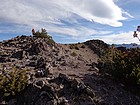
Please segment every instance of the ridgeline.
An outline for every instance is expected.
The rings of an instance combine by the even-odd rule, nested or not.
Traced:
[[[50,36],[44,37],[44,33],[43,34],[39,34],[32,36],[18,36],[9,40],[4,41],[0,43],[0,103],[4,105],[140,105],[140,96],[125,88],[129,85],[127,85],[121,81],[117,81],[112,73],[107,71],[112,70],[111,66],[118,67],[113,65],[107,58],[108,57],[106,53],[110,48],[109,45],[100,40],[91,40],[83,43],[71,44],[59,44],[55,42]],[[107,56],[104,60],[102,59]],[[140,61],[136,61],[139,63]],[[111,59],[113,61],[115,60]]]

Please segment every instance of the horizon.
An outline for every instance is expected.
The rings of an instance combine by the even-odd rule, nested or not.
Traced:
[[[32,27],[37,31],[44,27],[47,30],[48,34],[52,36],[54,40],[58,43],[73,43],[84,42],[88,40],[96,39],[101,40],[109,44],[129,44],[133,43],[140,44],[140,42],[137,38],[133,38],[133,33],[136,29],[140,22],[139,9],[140,9],[139,5],[140,1],[136,0],[131,0],[127,1],[123,0],[86,0],[60,0],[56,1],[52,0],[51,1],[47,0],[43,1],[44,0],[29,0],[31,1],[26,0],[22,1],[23,0],[12,0],[8,1],[0,1],[0,41],[7,40],[13,38],[17,36],[26,35],[32,35],[31,33]],[[101,6],[103,8],[97,8]]]
[[[132,45],[133,46],[135,44],[137,44],[137,46],[135,46],[135,47],[139,46],[137,47],[140,47],[140,44],[135,43],[127,43],[129,44],[123,43],[118,44],[120,43],[116,44],[113,43],[111,44],[105,42],[107,44],[110,45],[120,46],[124,46],[124,47],[128,45]],[[81,42],[73,42],[61,43],[57,42],[53,39],[56,43],[63,44],[72,44],[83,43],[87,41],[94,40],[99,40],[101,39],[92,39]],[[9,38],[10,39],[0,40],[0,42],[2,42],[7,41],[17,37],[19,36],[20,37],[23,35],[17,35],[17,36]],[[24,35],[22,36],[28,36],[26,37],[31,36],[33,37],[33,35]],[[103,41],[104,42],[103,40],[100,41]]]

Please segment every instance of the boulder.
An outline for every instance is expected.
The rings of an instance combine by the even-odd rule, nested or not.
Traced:
[[[32,43],[30,48],[29,51],[30,55],[36,55],[40,53],[41,51],[40,44],[38,43]]]
[[[39,71],[38,69],[35,73],[36,78],[43,77],[44,76],[44,72],[41,68]]]
[[[42,80],[38,80],[40,81],[35,81],[34,86],[41,89],[43,86],[44,88],[45,82]]]
[[[0,55],[0,63],[9,62],[11,62],[11,59],[8,57],[1,57]]]
[[[13,53],[11,57],[13,58],[22,59],[25,57],[26,57],[26,51],[20,51]]]
[[[37,62],[36,68],[45,68],[46,66],[46,62],[44,58],[42,57],[38,59]]]

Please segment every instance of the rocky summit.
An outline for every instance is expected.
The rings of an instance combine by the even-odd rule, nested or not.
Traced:
[[[111,76],[107,74],[103,74],[98,67],[98,60],[102,54],[104,50],[110,46],[102,41],[98,40],[91,40],[86,42],[73,44],[63,44],[55,43],[54,41],[47,38],[43,38],[30,36],[26,36],[22,35],[12,39],[0,42],[0,70],[1,68],[0,76],[5,75],[2,70],[6,70],[8,73],[13,67],[22,70],[26,69],[27,81],[25,88],[18,92],[10,94],[6,98],[3,94],[0,89],[0,104],[3,105],[140,105],[140,97],[126,90],[124,85],[120,83],[113,80]],[[13,85],[8,88],[11,89]],[[18,77],[19,79],[24,77]],[[8,84],[4,85],[7,86]]]

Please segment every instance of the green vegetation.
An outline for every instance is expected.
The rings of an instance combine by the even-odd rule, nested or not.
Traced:
[[[113,47],[105,51],[102,57],[99,61],[101,65],[100,66],[102,70],[103,71],[108,73],[112,75],[115,79],[120,81],[124,83],[125,85],[134,86],[138,86],[139,88],[140,84],[140,50],[139,48],[133,49],[129,49],[125,51],[121,51],[116,49],[116,48]]]
[[[79,50],[79,49],[77,45],[78,44],[71,44],[69,47],[70,49],[74,49]]]
[[[72,52],[71,55],[72,56],[74,57],[78,55],[77,54],[76,52]]]
[[[52,37],[48,35],[47,31],[46,30],[42,28],[40,33],[39,30],[35,32],[33,32],[33,36],[38,37],[45,38],[52,39]]]
[[[36,32],[32,32],[33,36],[35,37],[44,38],[48,39],[48,43],[50,44],[54,44],[55,43],[51,36],[49,35],[48,34],[46,30],[47,29],[43,29],[42,27],[41,32],[39,32],[39,30]]]
[[[0,95],[2,95],[6,97],[7,96],[14,95],[23,90],[27,85],[27,80],[28,78],[26,74],[26,70],[20,70],[14,67],[13,66],[11,70],[7,70],[6,68],[2,67],[0,69]]]

